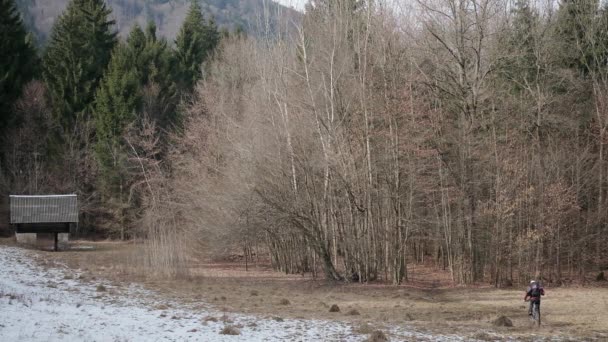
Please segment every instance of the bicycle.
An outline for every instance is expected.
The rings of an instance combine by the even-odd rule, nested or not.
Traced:
[[[541,318],[540,307],[539,303],[535,301],[535,302],[532,303],[532,315],[531,317],[533,324],[538,326],[539,328],[541,325]],[[529,300],[525,301],[528,302],[529,302]]]

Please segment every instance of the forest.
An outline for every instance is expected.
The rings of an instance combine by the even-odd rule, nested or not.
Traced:
[[[157,36],[154,22],[134,26],[125,38],[118,37],[110,6],[102,0],[71,0],[55,24],[44,48],[35,45],[13,0],[0,0],[0,135],[0,188],[4,194],[78,193],[81,207],[80,235],[137,240],[147,247],[140,261],[165,277],[180,275],[188,258],[204,250],[242,254],[246,259],[267,258],[277,271],[307,274],[335,281],[407,283],[413,265],[429,264],[448,273],[455,284],[491,284],[498,287],[527,282],[532,276],[554,285],[582,281],[608,267],[606,248],[608,241],[608,168],[605,149],[608,142],[608,8],[598,0],[562,0],[557,3],[525,0],[424,0],[387,2],[380,0],[310,0],[300,21],[286,20],[270,33],[249,35],[240,30],[221,30],[194,0],[174,41]]]

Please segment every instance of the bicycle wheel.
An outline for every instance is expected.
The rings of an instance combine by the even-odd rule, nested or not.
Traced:
[[[541,324],[541,322],[540,308],[538,304],[538,303],[534,303],[533,306],[533,319],[539,328]]]

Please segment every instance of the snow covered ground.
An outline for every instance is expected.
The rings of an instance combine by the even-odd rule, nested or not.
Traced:
[[[14,247],[0,246],[0,341],[364,341],[368,336],[355,333],[349,323],[332,321],[264,318],[250,315],[225,314],[204,303],[195,305],[171,302],[163,299],[160,295],[137,286],[117,285],[100,279],[90,283],[79,280],[80,272],[66,267],[46,269],[36,265],[34,252]],[[412,330],[406,326],[388,328],[392,340],[412,340],[418,338],[439,341],[455,341],[470,340],[457,336],[433,336]],[[241,334],[235,336],[219,334],[227,324],[238,328]]]

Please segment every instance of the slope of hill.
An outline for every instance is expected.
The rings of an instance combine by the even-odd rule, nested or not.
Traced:
[[[267,29],[274,30],[281,23],[287,23],[292,19],[298,19],[298,12],[270,0],[200,0],[206,16],[213,16],[220,27],[231,29],[241,27],[248,32],[255,34]],[[159,34],[171,40],[175,37],[187,12],[191,0],[105,0],[112,7],[117,29],[123,37],[136,22],[143,26],[149,20],[154,20],[159,30]],[[25,23],[36,34],[38,42],[43,44],[49,35],[55,20],[65,8],[69,0],[55,0],[51,1],[33,0],[17,0],[17,3],[23,14]]]

